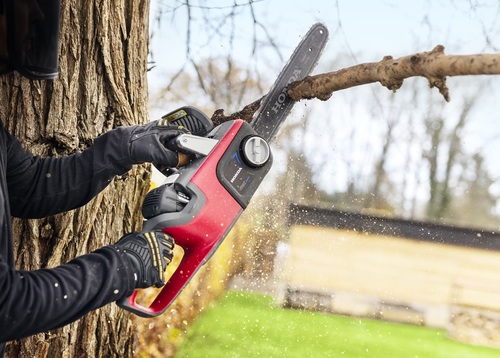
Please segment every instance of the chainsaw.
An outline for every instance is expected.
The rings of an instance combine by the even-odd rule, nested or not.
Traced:
[[[161,230],[174,238],[177,245],[183,249],[184,253],[178,267],[148,307],[137,302],[138,289],[130,296],[117,302],[119,306],[140,316],[147,317],[158,316],[168,308],[200,268],[215,252],[247,206],[272,165],[272,155],[269,143],[275,136],[295,103],[287,94],[287,85],[308,76],[316,64],[328,39],[328,30],[323,24],[317,23],[307,32],[278,77],[250,123],[238,119],[225,122],[214,128],[212,122],[204,113],[193,107],[183,107],[162,117],[170,123],[186,127],[191,132],[175,137],[175,148],[191,157],[189,163],[181,168],[162,173],[168,175],[164,183],[147,194],[143,202],[142,213],[145,219],[142,231]]]

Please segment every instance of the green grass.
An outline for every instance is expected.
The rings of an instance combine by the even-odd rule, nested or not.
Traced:
[[[272,298],[261,295],[231,291],[217,303],[201,315],[189,329],[176,357],[205,357],[302,357],[379,357],[384,358],[415,357],[451,357],[455,358],[466,357],[500,357],[500,350],[467,345],[448,339],[444,331],[436,329],[319,313],[278,308],[272,304]]]

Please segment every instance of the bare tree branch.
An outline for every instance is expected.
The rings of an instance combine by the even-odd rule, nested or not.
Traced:
[[[446,85],[446,77],[453,76],[500,74],[500,54],[450,55],[445,55],[443,46],[439,45],[429,52],[422,52],[395,59],[391,56],[385,56],[380,62],[366,63],[350,67],[337,71],[307,77],[302,80],[291,83],[288,88],[288,95],[296,101],[317,98],[321,100],[327,100],[332,96],[333,92],[361,85],[378,82],[392,91],[398,90],[403,84],[404,79],[417,76],[426,77],[431,87],[436,87],[443,96],[446,101],[450,100],[449,91]],[[250,122],[262,99],[260,99],[246,106],[241,110],[226,117],[221,109],[215,112],[212,119],[216,125],[232,119],[239,118]]]
[[[212,116],[212,120],[215,126],[230,120],[241,119],[251,123],[252,118],[254,114],[258,109],[262,100],[265,97],[261,97],[261,98],[245,106],[243,109],[228,116],[224,115],[224,109],[217,109]]]
[[[294,100],[318,98],[325,101],[336,91],[370,83],[379,82],[389,89],[395,91],[402,86],[404,79],[417,76],[426,77],[431,87],[437,87],[447,102],[450,100],[449,91],[446,85],[446,76],[454,76],[491,74],[500,74],[500,54],[452,55],[445,55],[443,46],[439,45],[429,52],[423,52],[395,59],[390,56],[386,56],[379,62],[361,64],[334,72],[307,77],[290,85],[288,93]]]

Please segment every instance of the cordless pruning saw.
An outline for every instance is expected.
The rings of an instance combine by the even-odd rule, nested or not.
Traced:
[[[165,115],[162,119],[189,129],[191,133],[178,136],[175,140],[176,148],[192,157],[190,163],[168,176],[164,184],[148,193],[143,203],[142,212],[145,219],[143,231],[161,230],[174,238],[176,245],[182,247],[184,254],[178,267],[150,305],[146,307],[136,302],[137,290],[129,297],[118,301],[118,305],[140,316],[151,317],[159,315],[167,309],[198,270],[215,252],[246,207],[272,165],[272,156],[269,144],[290,112],[294,102],[287,94],[287,85],[308,76],[316,64],[328,39],[328,29],[319,23],[314,25],[303,38],[262,103],[254,118],[250,124],[242,120],[228,121],[214,128],[210,119],[200,111],[192,107],[185,107]]]

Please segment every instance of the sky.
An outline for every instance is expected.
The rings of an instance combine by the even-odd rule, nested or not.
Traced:
[[[247,5],[249,0],[213,1],[191,1],[191,24],[189,56],[199,59],[231,53],[241,66],[253,66],[266,75],[271,84],[302,36],[314,22],[323,22],[330,30],[330,40],[314,73],[328,72],[366,62],[380,61],[387,54],[395,58],[423,51],[429,51],[438,44],[444,45],[446,54],[500,53],[500,6],[497,0],[426,0],[420,1],[398,0],[257,0],[252,2],[252,13]],[[319,175],[326,191],[330,187],[342,188],[352,171],[369,177],[365,163],[374,161],[365,153],[376,153],[381,147],[381,136],[395,115],[407,116],[427,113],[431,105],[439,108],[438,112],[453,119],[458,117],[465,97],[474,95],[482,88],[481,98],[473,108],[471,124],[464,145],[472,151],[479,148],[488,153],[487,162],[500,188],[500,165],[492,154],[500,150],[500,125],[498,121],[498,92],[500,77],[476,77],[448,78],[452,101],[446,105],[435,89],[429,90],[424,79],[407,80],[401,90],[393,94],[378,84],[374,84],[338,92],[327,102],[313,101],[298,103],[287,121],[300,120],[304,110],[329,117],[328,129],[306,129],[300,135],[309,140],[309,151],[330,146],[331,158],[316,160]],[[155,68],[149,74],[150,95],[167,84],[174,73],[185,66],[187,54],[187,9],[183,1],[168,0],[152,2],[151,21],[152,39],[150,47]],[[417,81],[423,92],[418,106],[410,101],[411,81]],[[389,170],[401,171],[409,157],[395,154]],[[351,130],[355,123],[358,146],[349,149],[342,146]],[[234,10],[238,15],[234,24],[228,23],[226,15],[234,3],[239,4]],[[150,112],[153,118],[174,109],[166,105]],[[215,20],[219,27],[207,28],[203,20],[204,16]],[[275,40],[277,50],[264,41],[267,36]],[[256,45],[257,55],[253,55],[255,33],[259,41]],[[160,23],[156,21],[159,8],[163,11]],[[287,160],[278,160],[275,166],[279,167]],[[230,46],[227,36],[233,36],[234,42]]]
[[[328,58],[340,52],[351,53],[354,62],[379,60],[384,55],[402,56],[413,52],[429,50],[435,45],[443,43],[448,53],[461,54],[483,52],[493,52],[500,47],[500,39],[497,35],[500,28],[498,16],[498,2],[493,0],[487,1],[487,5],[474,5],[475,0],[443,0],[439,1],[379,0],[255,0],[253,3],[254,17],[265,26],[269,36],[276,40],[284,55],[289,55],[302,36],[314,22],[322,22],[328,26],[331,34],[330,43],[323,57]],[[163,73],[183,66],[185,59],[186,25],[186,7],[179,5],[184,2],[171,0],[165,5],[158,5],[166,2],[152,1],[152,30],[154,34],[151,46],[156,64]],[[248,58],[253,36],[252,19],[249,8],[241,5],[235,31],[236,47],[232,55],[244,61]],[[227,50],[227,41],[218,41],[215,35],[213,43],[207,44],[206,36],[211,34],[202,27],[198,28],[194,27],[190,37],[198,46],[193,51],[202,54],[213,54]],[[232,7],[233,1],[219,0],[203,2],[199,1],[191,2],[195,7],[192,11],[192,17],[200,22],[202,16],[196,10],[196,4],[215,7],[208,14],[214,17],[222,16],[226,9]],[[156,25],[155,17],[159,8],[163,10],[164,14],[160,27]],[[486,45],[481,39],[486,31],[492,34],[491,45]],[[283,64],[276,55],[271,66],[279,68]],[[155,74],[150,80],[153,87],[162,79]],[[235,3],[244,4],[250,0],[239,0]],[[258,28],[258,33],[261,37],[263,32]]]

